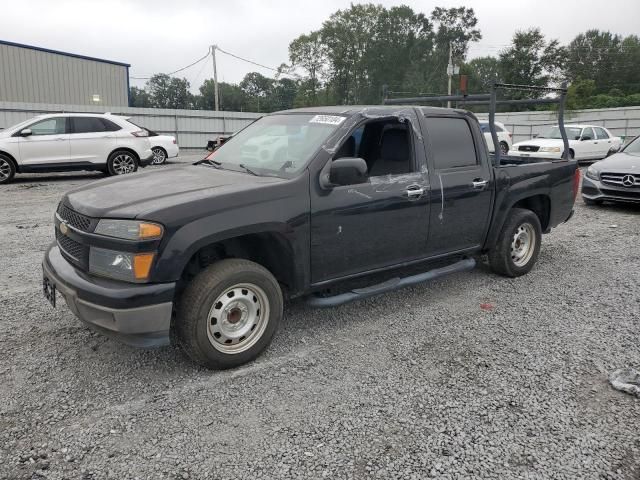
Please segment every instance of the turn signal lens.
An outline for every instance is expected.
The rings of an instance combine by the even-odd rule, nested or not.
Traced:
[[[156,224],[146,223],[139,223],[139,239],[143,240],[159,238],[162,236],[162,227]]]
[[[136,280],[144,280],[148,278],[153,261],[154,257],[154,253],[144,253],[142,254],[135,254],[133,260],[133,269],[134,275]]]

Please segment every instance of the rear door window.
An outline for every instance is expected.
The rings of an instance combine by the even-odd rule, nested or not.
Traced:
[[[105,129],[105,131],[117,131],[122,129],[122,127],[121,127],[115,123],[109,120],[104,118],[103,118],[98,119],[101,121]]]
[[[95,117],[71,117],[73,128],[72,133],[95,133],[108,131],[106,127],[103,123],[101,118]]]
[[[435,168],[440,170],[463,167],[476,166],[478,162],[476,151],[471,129],[468,123],[464,118],[446,117],[433,117],[428,119],[428,128],[429,140],[431,144]]]
[[[606,139],[610,138],[607,132],[603,128],[597,127],[599,128],[595,128],[596,134],[598,139]]]

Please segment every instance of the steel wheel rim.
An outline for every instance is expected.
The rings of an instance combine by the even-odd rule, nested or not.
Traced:
[[[135,166],[135,162],[132,156],[128,154],[118,154],[113,161],[113,168],[114,172],[118,175],[130,173],[134,172]]]
[[[523,223],[515,231],[511,244],[511,257],[515,266],[520,267],[525,266],[531,259],[535,250],[536,244],[535,228],[529,223]]]
[[[153,154],[153,163],[156,164],[161,164],[163,163],[165,159],[165,155],[162,149],[157,148],[152,150]]]
[[[8,179],[11,174],[11,166],[8,161],[3,158],[0,158],[0,180],[4,181]]]
[[[236,354],[246,351],[255,345],[262,336],[268,324],[270,311],[268,298],[263,289],[254,284],[248,283],[241,283],[228,288],[214,301],[207,318],[207,335],[212,346],[218,351],[228,354]]]

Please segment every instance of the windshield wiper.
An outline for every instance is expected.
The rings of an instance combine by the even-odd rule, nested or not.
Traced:
[[[248,173],[255,176],[260,176],[259,174],[252,170],[250,168],[243,164],[238,164],[238,166],[242,168]]]
[[[291,160],[287,160],[287,161],[283,163],[281,167],[279,169],[280,172],[284,172],[286,169],[291,168],[295,165],[293,163]]]

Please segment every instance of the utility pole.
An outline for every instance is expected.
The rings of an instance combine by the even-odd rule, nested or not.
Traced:
[[[449,53],[447,69],[448,79],[448,95],[451,96],[452,92],[452,77],[453,73],[452,54],[452,44],[453,43],[449,42]],[[451,100],[447,101],[447,108],[451,108]],[[214,58],[214,66],[215,64],[215,56]]]
[[[212,45],[211,50],[213,63],[214,81],[214,107],[215,111],[219,111],[219,95],[217,75],[216,54],[217,45]]]

